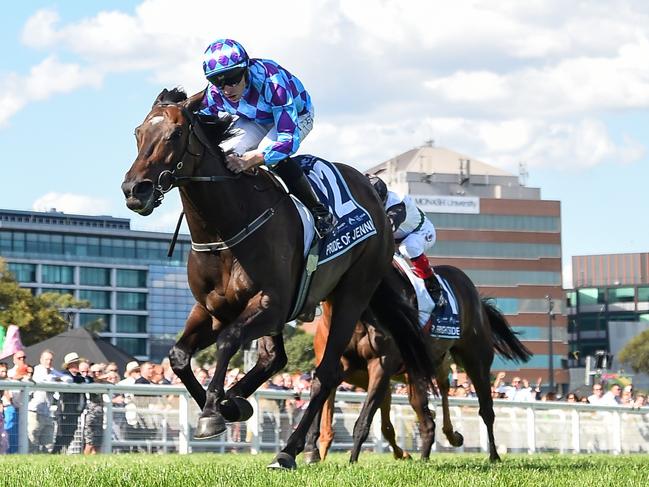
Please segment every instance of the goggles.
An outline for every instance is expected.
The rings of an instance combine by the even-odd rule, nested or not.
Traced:
[[[222,89],[226,86],[233,86],[238,84],[242,79],[246,71],[247,67],[239,67],[225,72],[221,74],[217,74],[213,75],[207,77],[208,81],[217,87],[217,88]]]

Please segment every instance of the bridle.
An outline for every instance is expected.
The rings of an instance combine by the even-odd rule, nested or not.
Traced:
[[[185,167],[184,159],[187,154],[197,159],[194,166],[200,165],[207,151],[215,157],[221,149],[215,149],[205,133],[197,116],[184,106],[174,103],[160,103],[159,106],[175,106],[180,108],[188,123],[188,134],[182,154],[174,169],[162,171],[158,177],[157,183],[154,187],[154,207],[159,206],[162,202],[165,194],[175,188],[191,182],[199,182],[218,183],[238,180],[244,173],[239,173],[232,175],[197,176],[189,175],[182,175],[181,172]],[[277,204],[267,209],[253,220],[245,225],[241,230],[231,237],[221,241],[205,243],[197,243],[192,241],[192,249],[197,252],[217,252],[230,249],[244,240],[262,226],[275,215]],[[177,238],[184,212],[181,212],[167,255],[171,257]],[[190,150],[192,136],[201,144],[202,150],[200,154],[195,154]],[[258,173],[255,168],[253,174]],[[280,202],[286,199],[281,197]]]
[[[201,164],[206,151],[216,156],[218,152],[214,147],[205,133],[196,115],[191,112],[185,107],[175,103],[160,103],[159,106],[175,106],[180,108],[188,123],[188,134],[183,151],[178,162],[173,170],[166,169],[162,171],[158,177],[157,184],[154,185],[155,207],[159,206],[162,202],[165,194],[174,188],[190,182],[226,182],[239,179],[241,177],[241,173],[233,175],[195,176],[190,175],[186,176],[179,173],[185,168],[184,158],[187,155],[197,158],[196,166]],[[201,145],[202,150],[200,154],[195,154],[190,151],[191,137],[195,137]]]

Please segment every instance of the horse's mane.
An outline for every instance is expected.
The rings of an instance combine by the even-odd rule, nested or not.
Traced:
[[[229,116],[220,117],[210,114],[197,113],[195,118],[200,124],[202,128],[210,139],[216,143],[216,147],[220,148],[218,145],[234,135],[232,126],[233,118]],[[164,89],[158,96],[154,104],[178,104],[188,99],[186,92],[181,88],[174,88],[171,90]]]

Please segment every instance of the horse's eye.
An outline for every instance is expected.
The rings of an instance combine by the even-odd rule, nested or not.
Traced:
[[[175,130],[169,135],[168,140],[171,140],[180,138],[182,135],[182,129],[179,129]]]

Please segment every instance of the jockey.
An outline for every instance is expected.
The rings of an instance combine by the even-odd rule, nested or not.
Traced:
[[[416,276],[424,280],[426,287],[438,309],[442,308],[446,303],[440,284],[425,254],[434,244],[436,240],[436,231],[432,223],[408,195],[400,195],[388,189],[384,181],[374,175],[371,179],[373,185],[385,207],[388,216],[391,222],[395,240],[398,244],[399,252],[410,260],[414,268],[413,271]]]
[[[236,173],[264,164],[280,176],[288,188],[309,210],[314,216],[316,231],[321,238],[333,230],[334,219],[325,204],[321,203],[306,178],[300,165],[291,157],[298,149],[300,144],[312,129],[314,112],[310,97],[299,79],[271,60],[250,58],[240,43],[230,39],[219,39],[209,45],[204,54],[203,71],[209,83],[204,92],[203,107],[199,113],[221,116],[229,114],[234,116],[234,136],[223,143],[222,148],[228,154],[226,160],[227,168]]]

